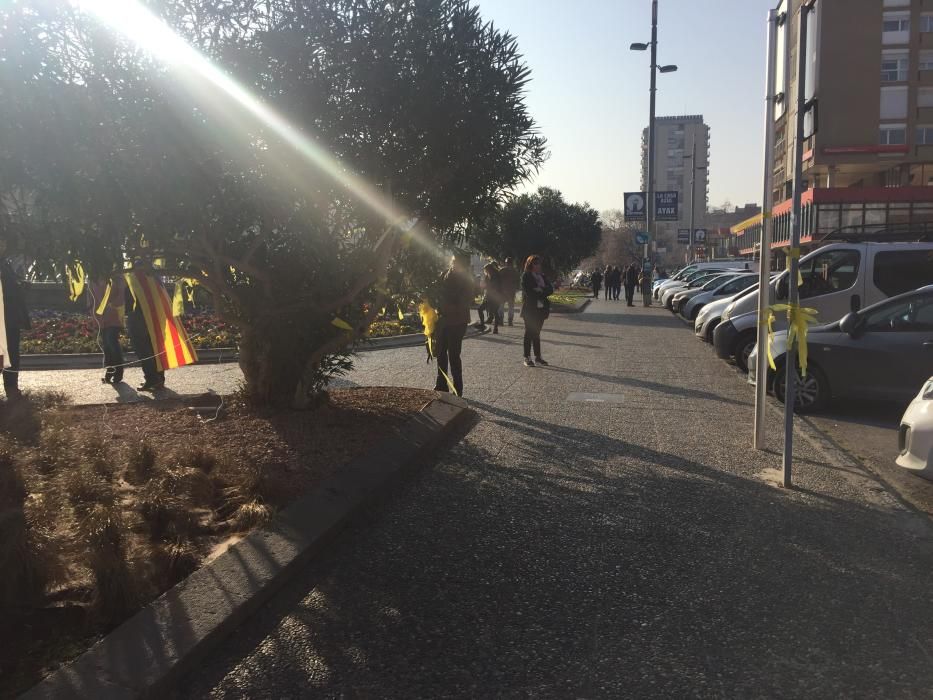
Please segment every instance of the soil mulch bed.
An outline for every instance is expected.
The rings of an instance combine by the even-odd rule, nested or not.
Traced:
[[[66,406],[54,395],[33,396],[14,404],[0,404],[0,606],[0,698],[15,696],[85,650],[103,635],[249,531],[265,523],[274,513],[389,435],[435,396],[433,392],[399,388],[332,389],[312,411],[256,411],[227,396],[220,411],[194,411],[183,399],[112,406]],[[193,402],[199,406],[221,403],[216,395]]]

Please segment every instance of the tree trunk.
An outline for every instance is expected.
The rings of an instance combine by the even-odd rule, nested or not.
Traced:
[[[239,363],[244,375],[246,392],[249,402],[256,406],[271,406],[303,409],[307,407],[311,399],[307,391],[299,392],[299,385],[308,385],[304,381],[307,363],[315,348],[298,333],[291,333],[287,323],[275,329],[268,324],[260,326],[241,326],[240,358]]]

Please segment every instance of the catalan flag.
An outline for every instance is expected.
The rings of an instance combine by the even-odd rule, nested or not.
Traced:
[[[165,288],[155,277],[143,271],[131,271],[125,274],[128,287],[137,308],[141,309],[149,335],[158,371],[162,371],[195,363],[197,359],[197,354],[179,318],[173,316],[173,305]]]

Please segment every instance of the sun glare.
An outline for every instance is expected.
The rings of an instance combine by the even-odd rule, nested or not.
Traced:
[[[411,230],[416,241],[441,255],[439,248],[412,224],[411,215],[401,211],[393,202],[374,186],[353,174],[335,158],[248,91],[177,34],[162,20],[136,0],[75,0],[76,5],[137,45],[158,61],[196,81],[204,81],[218,90],[240,108],[260,121],[286,142],[308,162],[351,191],[358,198],[387,221],[405,230]]]

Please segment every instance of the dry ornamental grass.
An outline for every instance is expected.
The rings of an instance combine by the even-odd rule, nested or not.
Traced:
[[[180,400],[111,406],[66,406],[59,395],[30,396],[23,402],[0,404],[0,571],[0,697],[19,692],[196,569],[216,549],[235,537],[267,522],[284,505],[384,437],[431,399],[433,393],[412,389],[364,388],[331,391],[313,412],[255,412],[234,399],[226,399],[224,417],[207,423]]]

